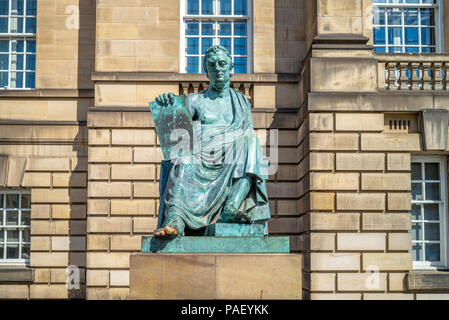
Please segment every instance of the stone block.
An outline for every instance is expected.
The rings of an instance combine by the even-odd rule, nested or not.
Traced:
[[[337,236],[337,250],[346,251],[384,251],[386,248],[386,233],[338,233]]]
[[[46,172],[27,172],[23,175],[22,186],[27,187],[50,187],[51,174]]]
[[[382,271],[404,271],[412,269],[412,258],[411,253],[363,253],[363,270],[367,270],[372,268],[373,266]]]
[[[247,254],[231,255],[209,254],[203,255],[192,254],[184,255],[168,254],[138,254],[131,256],[130,271],[130,295],[132,299],[187,299],[192,300],[203,299],[291,299],[296,300],[301,299],[302,275],[302,260],[300,255],[284,254]],[[236,273],[234,269],[235,265],[246,265],[240,272]]]
[[[50,253],[44,252],[31,252],[30,257],[30,265],[33,267],[67,267],[69,261],[67,252],[54,252]]]
[[[333,193],[311,192],[310,195],[310,209],[313,210],[333,210],[334,208],[334,204],[335,194]]]
[[[334,151],[332,150],[338,151],[343,150],[345,151],[358,150],[358,143],[359,139],[358,134],[340,133],[336,134],[332,133],[310,133],[309,138],[310,150],[313,151]]]
[[[310,230],[317,231],[328,231],[332,230],[345,231],[355,231],[359,230],[360,226],[360,213],[322,213],[312,212],[310,215]]]
[[[338,289],[340,291],[385,291],[387,287],[387,273],[340,273],[337,275]]]
[[[363,297],[365,301],[366,300],[414,300],[414,295],[409,293],[365,293]]]
[[[31,208],[31,218],[34,219],[48,219],[50,218],[51,210],[51,206],[49,205],[32,205]]]
[[[362,173],[362,190],[377,190],[381,191],[388,190],[402,191],[411,189],[411,177],[409,173]]]
[[[110,286],[129,287],[130,281],[129,282],[130,274],[129,270],[111,270],[110,273]]]
[[[334,127],[334,118],[332,113],[313,113],[309,114],[309,130],[312,131],[332,131]]]
[[[159,196],[159,185],[158,183],[148,182],[135,182],[134,185],[133,192],[133,196],[137,198],[160,197]]]
[[[334,168],[334,157],[335,157],[333,153],[321,153],[313,152],[311,153],[310,154],[310,170],[333,170]]]
[[[87,224],[87,232],[92,233],[131,233],[131,218],[123,217],[115,217],[111,218],[103,217],[89,217]]]
[[[155,178],[155,165],[117,165],[113,164],[111,170],[111,179],[116,180],[150,180]]]
[[[88,199],[87,209],[88,213],[88,215],[108,215],[110,212],[110,201],[106,199]]]
[[[87,237],[87,250],[92,251],[107,251],[109,248],[109,239],[108,235],[98,235],[88,234]]]
[[[111,134],[109,129],[99,129],[97,130],[91,129],[90,128],[88,137],[89,145],[95,146],[93,145],[110,145],[111,141]]]
[[[68,290],[66,285],[48,285],[38,284],[34,284],[30,286],[30,299],[67,299],[68,297]]]
[[[360,113],[336,113],[336,131],[377,131],[381,132],[384,128],[384,114]]]
[[[384,170],[385,164],[385,155],[382,153],[336,153],[336,170],[341,171],[379,171]]]
[[[335,291],[335,284],[336,274],[334,273],[311,273],[311,283],[310,290],[313,291]]]
[[[387,170],[392,171],[410,171],[411,169],[411,154],[409,153],[388,153],[387,156]]]
[[[337,193],[337,209],[340,210],[385,210],[385,193]]]
[[[88,191],[89,197],[131,197],[131,182],[88,182]]]
[[[351,271],[360,271],[360,261],[361,253],[310,253],[310,269],[313,271]]]
[[[139,217],[133,219],[133,232],[138,233],[147,233],[145,234],[151,233],[156,229],[157,225],[157,218],[149,217]]]
[[[406,291],[406,273],[390,273],[389,276],[389,287],[390,291],[402,291],[400,292]]]
[[[140,251],[141,249],[142,240],[142,236],[119,235],[118,235],[112,235],[110,241],[110,250],[113,251]]]
[[[9,285],[0,285],[0,299],[28,299],[29,295],[29,292],[28,285],[11,285],[7,284]]]
[[[91,163],[101,162],[106,163],[131,163],[132,159],[132,147],[115,147],[111,148],[103,147],[89,147],[88,161]]]
[[[311,296],[311,300],[361,300],[363,294],[359,293],[312,293]]]
[[[394,213],[390,214],[380,213],[362,213],[362,230],[367,231],[407,231],[411,229],[411,215],[408,213]]]
[[[394,251],[407,251],[412,249],[412,234],[410,233],[390,233],[388,237],[388,246],[389,250]]]
[[[30,249],[32,251],[50,251],[51,246],[50,237],[42,237],[34,236],[31,238]]]
[[[335,233],[310,233],[310,250],[315,251],[334,251],[335,249]]]
[[[138,130],[122,129],[120,130],[115,128],[112,132],[112,145],[132,145],[130,146],[138,145],[154,145],[155,141],[155,134],[154,130]]]
[[[110,176],[110,166],[106,164],[102,165],[96,165],[92,164],[90,165],[89,166],[88,175],[88,179],[91,180],[109,180]]]
[[[86,299],[89,300],[127,300],[129,297],[129,289],[127,288],[87,288],[86,291]]]
[[[312,172],[310,175],[310,190],[352,190],[356,191],[359,187],[359,173],[316,173]]]
[[[421,145],[420,134],[381,134],[361,133],[361,150],[366,151],[408,151],[406,152],[414,151],[418,151],[422,150]]]
[[[86,285],[91,286],[108,286],[109,284],[109,271],[107,270],[87,270],[86,273]]]
[[[117,268],[129,269],[129,260],[130,252],[87,252],[87,262],[86,267],[89,269],[107,269]]]
[[[388,205],[388,210],[391,211],[406,211],[411,210],[411,193],[388,193],[387,197]]]

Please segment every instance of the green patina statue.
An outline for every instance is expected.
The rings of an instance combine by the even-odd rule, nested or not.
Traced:
[[[165,160],[161,163],[160,200],[158,227],[154,233],[155,237],[170,238],[206,227],[213,223],[264,224],[266,229],[266,223],[270,216],[266,186],[268,163],[262,154],[262,150],[253,128],[250,105],[243,93],[230,87],[233,65],[232,58],[223,46],[212,46],[206,51],[204,59],[204,69],[210,82],[209,89],[199,93],[176,97],[173,93],[161,94],[150,106]],[[177,143],[186,137],[191,150],[181,156],[177,153],[173,154]],[[181,129],[179,136],[173,138],[174,129]]]

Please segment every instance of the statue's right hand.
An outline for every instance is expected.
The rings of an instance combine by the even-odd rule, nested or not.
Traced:
[[[173,105],[174,103],[175,98],[175,94],[173,93],[164,93],[166,94],[162,94],[157,97],[156,98],[156,102],[161,105],[164,106],[169,107]]]

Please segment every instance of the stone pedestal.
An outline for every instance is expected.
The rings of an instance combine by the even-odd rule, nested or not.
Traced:
[[[250,300],[257,299],[269,299],[298,300],[302,298],[302,256],[297,254],[290,254],[289,237],[273,237],[265,236],[266,231],[264,225],[243,225],[215,224],[208,227],[206,231],[207,236],[196,236],[180,237],[170,240],[162,240],[150,237],[142,237],[142,253],[130,256],[130,299],[178,299],[182,300],[201,299],[223,299],[227,300],[244,299]]]
[[[212,299],[232,300],[245,299],[252,300],[265,299],[300,300],[302,296],[302,256],[297,254],[179,254],[143,253],[130,256],[130,299],[177,299],[181,300]]]

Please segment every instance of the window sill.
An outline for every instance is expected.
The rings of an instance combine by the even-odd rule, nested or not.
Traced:
[[[10,266],[0,266],[0,283],[11,283],[24,282],[28,283],[34,281],[34,269],[21,266],[16,267]]]
[[[406,278],[407,288],[410,291],[449,291],[449,270],[441,270],[439,271],[412,271],[408,273]]]

